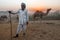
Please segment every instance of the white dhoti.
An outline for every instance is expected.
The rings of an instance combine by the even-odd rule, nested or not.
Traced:
[[[17,28],[17,33],[15,34],[17,34],[22,31],[25,33],[26,29],[26,24],[21,25],[23,24],[19,24]]]

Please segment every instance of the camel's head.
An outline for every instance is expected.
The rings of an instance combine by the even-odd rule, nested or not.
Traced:
[[[48,12],[52,9],[50,8],[46,10],[48,11],[46,12]]]

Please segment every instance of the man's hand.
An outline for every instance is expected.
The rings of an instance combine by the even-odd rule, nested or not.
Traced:
[[[13,12],[9,11],[7,12],[11,13]]]
[[[28,25],[28,22],[25,23]]]

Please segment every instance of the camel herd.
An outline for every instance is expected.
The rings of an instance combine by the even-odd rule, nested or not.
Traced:
[[[33,17],[34,21],[38,16],[41,20],[43,17],[44,16],[45,16],[50,12],[51,8],[50,8],[48,9],[47,9],[46,13],[42,12],[43,11],[38,11],[38,10],[34,13]],[[4,15],[0,16],[0,21],[6,21],[8,19],[7,15]],[[18,20],[19,19],[18,16],[18,14],[16,18]],[[7,12],[8,12],[8,11],[7,10]]]

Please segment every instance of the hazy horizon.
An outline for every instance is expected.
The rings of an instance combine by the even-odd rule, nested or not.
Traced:
[[[44,10],[48,8],[57,9],[59,9],[60,11],[60,7],[59,3],[60,5],[60,0],[0,0],[0,10],[17,10],[22,7],[20,7],[20,6],[23,1],[26,5],[28,10]]]

